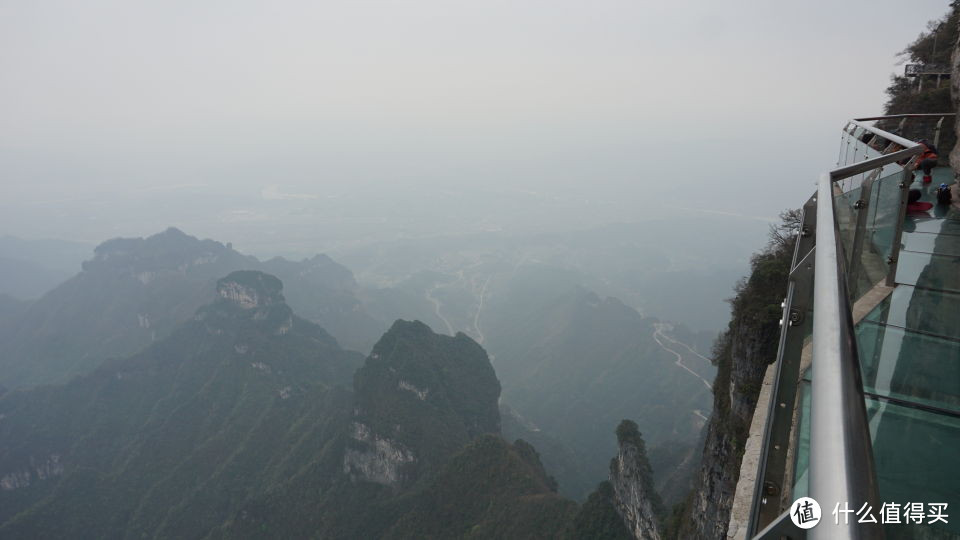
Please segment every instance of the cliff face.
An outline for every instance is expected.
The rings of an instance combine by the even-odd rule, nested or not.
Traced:
[[[610,461],[610,480],[614,493],[614,506],[635,538],[641,539],[658,540],[662,537],[657,515],[662,515],[662,504],[653,484],[652,471],[647,460],[645,445],[638,430],[637,424],[628,420],[623,420],[617,430],[619,449],[618,455]]]
[[[794,240],[786,231],[793,228],[798,216],[791,212],[784,216],[784,225],[777,231],[767,249],[753,258],[751,276],[737,286],[737,295],[732,301],[732,316],[728,328],[715,345],[714,357],[718,367],[718,374],[714,384],[714,407],[707,430],[699,473],[692,492],[678,524],[677,538],[725,539],[745,444],[765,370],[775,360],[779,334],[780,303],[786,290]]]

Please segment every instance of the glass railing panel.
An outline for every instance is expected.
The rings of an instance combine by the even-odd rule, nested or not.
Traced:
[[[810,448],[810,407],[811,403],[810,380],[805,377],[800,383],[798,389],[800,396],[800,409],[797,427],[797,433],[794,468],[794,480],[791,498],[794,500],[798,498],[808,496],[809,492],[809,479],[808,475]]]
[[[960,292],[960,263],[957,256],[939,255],[906,251],[900,251],[895,282],[931,289],[945,290],[951,292]]]
[[[881,502],[901,504],[919,502],[924,504],[927,511],[929,503],[946,503],[947,523],[929,524],[930,518],[924,518],[924,525],[887,524],[885,530],[888,540],[927,538],[953,538],[960,534],[960,520],[955,517],[960,504],[960,461],[957,457],[960,446],[960,418],[902,406],[889,402],[868,398],[866,402]],[[879,509],[874,509],[875,515],[879,516]]]
[[[839,231],[838,241],[842,245],[846,267],[849,268],[852,262],[854,240],[858,223],[858,215],[859,211],[856,207],[857,202],[860,198],[862,190],[859,186],[857,187],[850,187],[849,190],[834,196],[834,209]]]
[[[863,322],[856,328],[864,391],[870,393],[952,411],[960,412],[960,341],[924,334],[895,327]]]
[[[895,174],[902,175],[903,167],[897,163],[886,164],[882,169],[878,177],[885,177]]]
[[[902,174],[898,171],[878,179],[873,185],[866,226],[868,237],[875,253],[882,256],[885,262],[887,257],[891,254],[896,227],[900,213],[901,190],[899,186]]]
[[[896,166],[892,172],[873,181],[865,209],[857,212],[867,212],[862,233],[863,237],[858,253],[847,253],[847,268],[856,278],[856,283],[848,283],[851,300],[855,301],[876,284],[886,278],[890,268],[889,258],[893,250],[893,246],[899,215],[901,195],[900,183],[903,171]],[[850,250],[855,236],[844,234],[844,229],[841,225],[841,242],[846,250]],[[838,223],[841,218],[838,211]]]
[[[960,340],[960,293],[952,293],[922,289],[907,285],[898,285],[892,293],[867,315],[863,320],[880,324],[885,324],[933,335]]]

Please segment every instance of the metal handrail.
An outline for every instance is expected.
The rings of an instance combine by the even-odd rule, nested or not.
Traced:
[[[854,124],[867,129],[876,133],[875,131],[863,123],[869,121],[888,120],[901,119],[898,130],[903,131],[905,122],[909,119],[913,118],[924,119],[932,119],[937,118],[939,119],[934,129],[933,142],[935,146],[939,145],[939,141],[943,120],[948,117],[955,117],[957,113],[916,113],[912,114],[900,114],[858,118],[851,120],[848,124]]]
[[[811,383],[811,422],[810,427],[809,490],[811,497],[826,504],[829,510],[835,504],[845,503],[859,507],[863,502],[879,508],[879,498],[857,346],[846,285],[846,270],[838,238],[839,230],[834,212],[833,182],[909,158],[922,152],[922,145],[853,119],[852,123],[901,146],[902,150],[822,174],[818,185],[817,224],[816,232],[817,260],[814,271],[813,371]],[[826,538],[872,539],[885,537],[882,527],[857,523],[846,527],[821,527],[808,530],[811,539]],[[896,261],[902,224],[902,215],[896,223],[892,260]],[[905,208],[907,184],[901,184],[903,194],[901,206]],[[895,263],[891,268],[891,274],[896,270]]]
[[[866,130],[882,137],[885,139],[905,147],[912,147],[917,145],[918,143],[891,133],[885,131],[865,123],[863,121],[854,119],[849,122]]]
[[[809,472],[811,497],[823,504],[825,513],[836,504],[860,505],[865,502],[879,509],[879,500],[869,428],[866,413],[857,347],[846,289],[845,271],[838,241],[838,230],[833,207],[833,182],[837,179],[832,173],[824,173],[819,180],[817,212],[817,262],[814,269],[813,372],[811,387],[811,422]],[[881,527],[864,527],[856,523],[847,527],[825,525],[808,531],[809,538],[850,539],[883,538]]]
[[[811,387],[810,457],[809,461],[810,495],[824,505],[824,515],[832,511],[834,504],[860,505],[866,503],[878,508],[879,497],[861,375],[847,286],[847,276],[834,207],[833,187],[834,182],[919,155],[923,149],[919,144],[862,122],[892,117],[853,119],[851,123],[904,147],[900,150],[824,173],[820,177],[816,199],[816,248],[813,290],[813,372]],[[833,525],[825,515],[825,523],[806,532],[812,538],[871,539],[884,537],[882,527],[854,523],[845,527]],[[906,205],[909,168],[904,168],[900,215],[895,227],[895,237],[888,278],[889,283],[895,272],[904,211]],[[758,538],[779,536],[783,524],[782,515],[776,520],[781,524],[776,533],[770,527],[758,534],[755,511],[747,530]],[[771,428],[767,425],[762,456],[769,454]],[[765,460],[761,459],[756,482],[765,482]],[[755,490],[754,505],[758,505],[762,490]],[[783,349],[781,345],[777,361],[783,363]],[[778,372],[778,376],[790,377],[798,374]],[[788,332],[791,326],[784,324],[782,332]]]

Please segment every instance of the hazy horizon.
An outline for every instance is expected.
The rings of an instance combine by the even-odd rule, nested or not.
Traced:
[[[173,225],[265,256],[280,236],[302,236],[308,245],[282,247],[272,254],[331,250],[381,229],[417,235],[498,230],[513,233],[562,230],[683,215],[738,215],[771,222],[782,209],[799,206],[812,191],[817,172],[833,166],[839,129],[848,117],[881,113],[887,79],[900,69],[895,55],[947,7],[946,1],[923,2],[923,8],[885,2],[755,5],[749,2],[672,4],[613,2],[453,3],[430,1],[263,5],[258,2],[133,4],[119,2],[5,3],[0,21],[0,64],[7,84],[0,86],[0,174],[3,178],[0,232],[26,238],[51,237],[95,243],[111,237],[148,235]],[[309,229],[328,229],[310,240]]]

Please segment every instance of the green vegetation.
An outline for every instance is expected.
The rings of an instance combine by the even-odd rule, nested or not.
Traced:
[[[582,539],[595,539],[628,540],[634,538],[615,509],[614,495],[612,486],[608,480],[599,484],[594,492],[590,494],[574,521],[572,527],[571,538]]]
[[[400,320],[396,322],[375,346],[364,366],[355,374],[354,383],[356,394],[356,421],[368,426],[374,434],[397,442],[415,451],[417,476],[423,476],[474,438],[485,433],[500,433],[500,419],[497,404],[500,393],[500,385],[483,349],[463,333],[453,338],[436,334],[420,321],[409,322]]]
[[[521,441],[511,446],[496,435],[483,435],[453,456],[428,486],[413,497],[411,507],[396,524],[387,531],[383,538],[557,538],[567,527],[571,516],[576,512],[576,504],[554,493],[549,479],[527,445]]]
[[[281,281],[266,274],[243,270],[216,281],[221,295],[165,338],[129,358],[114,360],[64,386],[49,386],[0,394],[0,474],[6,488],[0,491],[0,536],[7,538],[66,537],[80,531],[86,537],[163,537],[482,538],[555,538],[566,535],[578,505],[556,493],[556,482],[546,474],[536,449],[521,439],[510,446],[499,435],[499,385],[483,349],[465,335],[439,336],[420,322],[397,321],[358,371],[359,355],[341,349],[323,329],[294,315],[283,301]],[[346,450],[364,444],[354,436],[357,423],[365,423],[380,440],[403,445],[415,457],[416,477],[408,484],[391,487],[344,472]],[[353,378],[354,392],[341,387]]]
[[[31,391],[8,392],[0,398],[0,476],[26,479],[13,489],[0,490],[0,536],[12,538],[63,537],[66,531],[82,530],[87,536],[191,536],[218,525],[249,498],[270,488],[311,463],[321,462],[329,477],[339,466],[328,457],[335,448],[336,435],[344,431],[350,410],[349,394],[335,385],[347,383],[360,361],[359,354],[344,351],[319,327],[296,317],[281,303],[245,310],[224,298],[199,310],[197,316],[154,345],[128,359],[112,361],[64,386],[44,386]],[[257,283],[279,284],[275,277],[244,275]]]
[[[921,78],[895,75],[887,89],[888,100],[885,106],[885,114],[928,113],[956,113],[954,103],[951,98],[950,81],[948,77],[925,76]],[[925,31],[921,32],[917,39],[900,53],[901,58],[907,63],[931,66],[942,66],[949,70],[952,66],[952,54],[960,36],[960,2],[954,1],[950,5],[950,11],[941,18],[930,22]],[[904,126],[902,135],[913,140],[924,138],[932,140],[937,119],[927,120],[910,119]],[[946,118],[940,136],[939,147],[943,161],[957,142],[951,118]],[[889,121],[882,126],[886,129],[896,131],[900,121]]]

